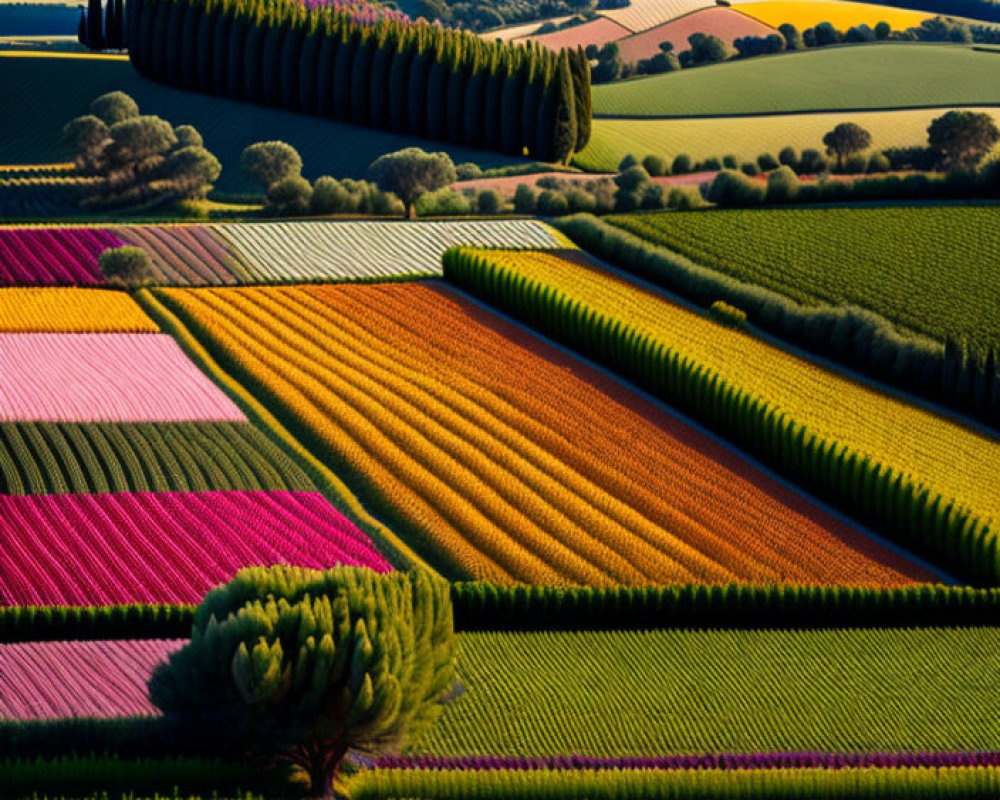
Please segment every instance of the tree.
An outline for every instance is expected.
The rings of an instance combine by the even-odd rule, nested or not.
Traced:
[[[308,213],[312,199],[313,189],[309,182],[299,174],[288,176],[271,185],[268,189],[264,212],[276,216],[303,215]]]
[[[74,151],[74,160],[77,168],[84,172],[93,172],[101,168],[102,164],[101,156],[105,145],[109,138],[108,126],[100,119],[93,115],[85,115],[74,119],[65,125],[62,131],[63,139],[69,143]]]
[[[150,696],[167,718],[186,730],[227,740],[255,760],[290,765],[308,777],[310,794],[318,798],[330,794],[344,756],[353,748],[371,754],[402,747],[418,739],[435,722],[455,678],[456,645],[449,585],[422,572],[381,574],[365,568],[339,567],[323,572],[287,566],[242,569],[231,582],[210,592],[196,610],[191,640],[156,669],[149,683]]]
[[[577,137],[577,116],[575,106],[575,93],[568,49],[561,52],[557,72],[550,91],[554,92],[555,126],[553,134],[553,160],[566,164],[576,149]]]
[[[868,149],[871,145],[871,134],[855,123],[846,122],[838,124],[834,129],[825,134],[822,141],[826,145],[828,154],[837,156],[838,169],[843,169],[845,159],[850,155]]]
[[[97,97],[90,105],[89,109],[91,114],[103,121],[106,125],[110,126],[122,121],[140,116],[139,107],[132,97],[121,91],[114,91]]]
[[[251,145],[243,150],[240,164],[241,170],[256,179],[266,190],[276,183],[286,178],[300,175],[303,165],[301,157],[293,147],[282,141],[267,141]]]
[[[174,128],[174,133],[177,138],[179,147],[202,147],[204,143],[203,138],[199,132],[191,125],[181,125]]]
[[[690,48],[692,63],[696,65],[722,62],[728,59],[733,53],[725,41],[715,35],[699,33],[694,33],[688,37]]]
[[[104,45],[103,28],[103,17],[101,0],[88,0],[87,19],[87,36],[86,45],[91,49],[97,50],[102,49]]]
[[[221,165],[215,156],[199,145],[189,145],[180,147],[169,154],[164,161],[161,171],[162,177],[169,184],[163,188],[175,195],[176,199],[186,200],[204,199],[221,173]]]
[[[582,50],[578,47],[575,53],[571,55],[570,61],[573,79],[575,107],[577,123],[575,151],[579,152],[587,145],[591,137],[592,125],[592,102],[590,66]]]
[[[77,38],[79,43],[85,46],[87,45],[87,25],[86,14],[82,6],[80,8],[80,16],[78,26]]]
[[[968,169],[974,167],[994,146],[1000,138],[1000,132],[989,114],[969,111],[951,111],[933,120],[928,129],[928,140],[930,148],[938,155],[942,164],[949,169]]]
[[[450,157],[444,152],[428,153],[417,147],[411,147],[381,156],[368,167],[369,179],[375,182],[382,191],[394,193],[403,201],[407,215],[412,217],[416,200],[421,193],[434,191],[455,181],[456,177],[454,165]]]
[[[155,280],[155,274],[150,260],[145,250],[134,246],[105,249],[99,257],[100,268],[111,284],[129,288],[135,288],[151,285]]]
[[[778,30],[784,39],[786,44],[786,49],[791,50],[800,50],[805,49],[805,45],[802,35],[795,26],[789,23],[786,23],[779,26]]]
[[[159,165],[155,161],[178,143],[172,126],[167,121],[155,116],[138,116],[121,121],[109,127],[110,141],[105,148],[104,155],[111,170],[125,170],[135,174],[139,172],[149,172],[153,167]]]

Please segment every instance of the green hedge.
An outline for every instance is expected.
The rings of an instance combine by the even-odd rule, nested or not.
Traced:
[[[380,770],[362,772],[350,781],[351,800],[382,800],[386,798],[420,798],[424,800],[575,800],[738,800],[776,800],[780,798],[840,800],[962,800],[993,799],[1000,795],[1000,769],[993,767],[970,768],[860,769],[693,770],[553,771],[504,770],[486,771]]]
[[[74,606],[30,607],[0,607],[0,642],[94,639],[183,638],[190,636],[193,619],[194,605],[179,605],[134,604],[130,605],[79,607]]]
[[[301,0],[129,0],[127,5],[129,57],[143,75],[179,87],[433,139],[522,155],[526,147],[531,157],[548,162],[563,162],[588,144],[591,109],[589,66],[581,48],[556,54],[535,43],[511,45],[436,26],[383,19],[365,25],[328,6],[309,9]]]

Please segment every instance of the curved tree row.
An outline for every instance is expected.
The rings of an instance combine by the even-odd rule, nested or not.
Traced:
[[[591,109],[589,66],[582,51],[553,53],[536,44],[514,46],[427,24],[385,19],[365,25],[330,7],[310,9],[295,0],[130,0],[127,7],[127,32],[131,62],[143,75],[177,86],[372,127],[548,161],[565,161],[589,141]]]

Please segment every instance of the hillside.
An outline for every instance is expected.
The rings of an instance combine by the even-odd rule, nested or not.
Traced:
[[[336,177],[362,177],[368,165],[383,153],[412,145],[449,152],[455,162],[474,161],[483,166],[498,166],[518,161],[511,157],[419,139],[175,89],[142,78],[127,61],[104,58],[69,58],[49,53],[46,57],[24,54],[14,58],[0,53],[0,107],[5,111],[0,117],[0,162],[11,164],[67,161],[71,154],[61,139],[61,128],[73,117],[85,113],[90,102],[102,93],[120,89],[133,96],[144,113],[159,115],[175,125],[191,124],[204,136],[205,146],[219,158],[224,170],[216,186],[221,192],[258,192],[258,187],[239,172],[239,158],[244,147],[255,142],[276,139],[285,140],[299,151],[305,164],[304,175],[311,179],[327,173]]]
[[[956,45],[894,44],[847,46],[736,61],[621,83],[595,86],[593,91],[595,114],[643,117],[753,114],[846,109],[879,109],[1000,104],[1000,54]]]

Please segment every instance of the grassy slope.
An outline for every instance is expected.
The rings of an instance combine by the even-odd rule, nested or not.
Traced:
[[[907,208],[728,210],[711,212],[613,217],[608,221],[740,279],[765,286],[805,302],[817,300],[858,304],[871,309],[898,323],[940,339],[966,338],[988,347],[1000,340],[1000,263],[994,255],[1000,251],[1000,207],[936,206]]]
[[[784,115],[761,117],[729,117],[698,119],[594,119],[592,139],[584,151],[574,157],[573,164],[589,171],[615,171],[620,160],[629,152],[641,158],[648,154],[658,154],[672,158],[679,153],[687,153],[695,159],[734,154],[740,159],[752,160],[762,152],[778,153],[785,146],[823,150],[822,137],[838,123],[848,121],[858,123],[872,134],[874,150],[898,146],[926,145],[927,128],[931,120],[941,115],[943,110],[920,110]],[[1000,125],[1000,108],[973,108],[989,112]]]
[[[276,139],[287,141],[299,150],[305,164],[304,174],[312,179],[324,173],[340,177],[361,177],[370,163],[381,154],[414,144],[430,150],[447,150],[457,163],[472,160],[484,166],[497,166],[518,161],[506,156],[415,139],[384,132],[175,89],[141,78],[128,62],[118,61],[0,56],[0,163],[47,163],[67,160],[70,154],[60,139],[61,127],[73,117],[85,112],[92,99],[105,92],[120,89],[135,97],[143,113],[160,115],[175,125],[192,123],[203,135],[206,147],[220,159],[224,171],[216,187],[229,192],[258,191],[238,170],[241,149],[257,141]]]
[[[987,105],[1000,103],[1000,53],[978,51],[960,45],[884,44],[847,46],[737,61],[594,87],[594,113],[633,116],[733,115],[769,112],[792,113],[802,111],[850,109],[882,109],[950,105]]]
[[[462,635],[459,671],[465,693],[446,709],[441,721],[421,746],[421,752],[448,754],[546,754],[643,755],[731,751],[885,751],[927,749],[993,749],[999,747],[996,698],[1000,685],[996,662],[1000,628],[947,630],[761,631],[662,631],[639,633],[483,633]]]

